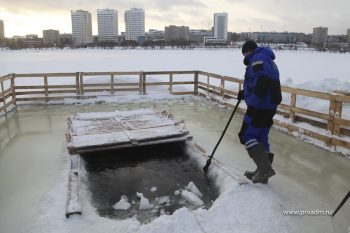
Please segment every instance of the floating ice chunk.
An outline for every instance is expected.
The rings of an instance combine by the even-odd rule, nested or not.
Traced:
[[[195,194],[199,197],[202,198],[203,196],[203,195],[192,181],[190,182],[189,182],[186,188],[188,190]]]
[[[153,205],[150,204],[148,199],[144,197],[142,193],[138,193],[138,191],[136,195],[138,195],[136,196],[140,198],[139,210],[142,210],[149,209],[153,208]]]
[[[162,205],[170,203],[170,197],[168,196],[162,196],[156,199],[156,202],[158,205]]]
[[[131,205],[128,201],[128,197],[126,195],[122,195],[120,201],[114,204],[113,207],[114,209],[119,210],[125,210],[129,209]]]
[[[175,197],[176,196],[180,195],[180,191],[179,190],[175,190],[174,193]]]
[[[138,192],[136,192],[136,196],[139,198],[143,197],[143,194]]]
[[[185,190],[184,189],[181,193],[181,197],[192,204],[197,206],[201,206],[203,205],[203,201],[195,194],[189,191]]]
[[[152,192],[156,192],[157,191],[157,187],[153,187],[149,190]]]

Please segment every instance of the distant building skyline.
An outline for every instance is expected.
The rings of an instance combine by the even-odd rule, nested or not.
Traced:
[[[140,42],[140,37],[144,37],[145,35],[145,13],[144,9],[140,8],[136,8],[134,7],[129,10],[126,10],[124,14],[125,30],[125,40],[131,40],[135,41]]]
[[[189,27],[187,26],[182,26],[168,25],[170,26],[166,26],[164,30],[165,34],[165,39],[166,41],[177,40],[189,40]]]
[[[117,42],[118,40],[118,11],[114,9],[98,9],[97,11],[98,27],[98,41],[101,42]]]
[[[214,17],[213,34],[208,37],[206,37],[204,38],[204,42],[205,44],[210,43],[226,43],[228,38],[227,35],[228,29],[227,31],[228,23],[228,14],[226,13],[214,13]]]
[[[215,13],[214,16],[214,38],[219,39],[217,40],[227,41],[228,16],[228,14],[226,13]]]
[[[57,30],[50,29],[48,30],[43,30],[43,44],[46,45],[58,45],[60,41],[59,31]]]
[[[4,39],[5,37],[4,28],[4,24],[2,20],[0,20],[0,40]]]
[[[346,34],[346,29],[350,27],[349,18],[350,0],[338,0],[334,3],[326,0],[318,0],[304,1],[300,0],[290,1],[263,1],[259,0],[241,1],[223,0],[219,2],[211,0],[166,1],[162,0],[154,0],[150,1],[140,0],[136,1],[120,0],[115,4],[110,1],[104,0],[97,1],[87,0],[55,1],[41,0],[35,1],[17,0],[15,1],[2,1],[0,9],[0,19],[4,20],[6,37],[11,37],[15,35],[23,35],[34,33],[40,36],[43,29],[52,28],[58,30],[62,33],[71,33],[70,23],[70,10],[77,9],[83,9],[92,13],[92,30],[94,35],[98,34],[96,10],[108,8],[117,9],[119,13],[119,22],[123,22],[123,13],[132,7],[142,8],[147,12],[145,26],[146,32],[150,29],[163,30],[166,25],[185,25],[193,29],[202,29],[209,30],[213,23],[212,13],[226,11],[229,16],[228,31],[237,33],[244,32],[295,32],[312,33],[312,28],[320,26],[328,27],[330,35]],[[119,24],[119,33],[125,31],[124,24]]]
[[[71,13],[72,36],[74,46],[75,45],[85,45],[91,43],[93,43],[92,30],[91,13],[87,11],[81,10],[72,10]]]
[[[327,43],[328,37],[328,28],[326,27],[317,27],[313,29],[312,40],[312,44],[316,46],[320,46],[322,47]]]

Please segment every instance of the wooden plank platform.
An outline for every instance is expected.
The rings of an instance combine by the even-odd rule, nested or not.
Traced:
[[[80,214],[81,216],[82,210],[82,209],[80,197],[80,166],[80,156],[78,155],[71,155],[70,158],[70,163],[68,177],[67,195],[66,206],[66,218],[67,218],[71,215],[76,214]]]
[[[165,111],[161,112],[154,109],[138,109],[127,111],[78,113],[68,119],[68,130],[66,135],[67,139],[67,147],[71,155],[93,151],[106,150],[145,145],[158,144],[171,142],[184,141],[192,138],[186,129],[183,121],[176,121],[171,114]]]

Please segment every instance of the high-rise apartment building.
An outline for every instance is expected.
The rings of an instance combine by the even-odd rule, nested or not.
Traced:
[[[228,14],[226,13],[215,13],[214,16],[214,38],[219,39],[217,40],[227,41],[227,34],[228,18]]]
[[[109,9],[99,9],[97,10],[98,30],[98,41],[101,42],[117,42],[118,40],[118,14],[117,10]]]
[[[187,26],[177,26],[171,25],[166,27],[165,28],[165,40],[169,41],[174,40],[189,40],[189,27]]]
[[[57,30],[50,29],[48,30],[43,30],[43,44],[48,45],[58,45],[60,42],[60,38],[59,31]]]
[[[91,15],[92,14],[87,11],[79,10],[75,10],[77,11],[71,11],[72,27],[72,34],[73,44],[78,46],[80,45],[84,45],[88,44],[93,43],[92,30],[92,24]]]
[[[205,43],[227,43],[227,36],[228,18],[228,14],[226,13],[215,13],[214,16],[214,22],[213,33],[214,35],[210,37],[205,37],[204,40]]]
[[[320,48],[325,46],[324,45],[327,43],[328,33],[328,28],[324,27],[318,27],[313,29],[312,40],[312,45]]]
[[[125,23],[125,40],[132,40],[136,41],[140,43],[142,36],[144,39],[145,33],[145,13],[143,9],[139,8],[131,8],[130,10],[126,10],[125,13],[124,17]]]
[[[2,20],[0,20],[0,40],[3,40],[5,38],[4,29],[4,24]]]

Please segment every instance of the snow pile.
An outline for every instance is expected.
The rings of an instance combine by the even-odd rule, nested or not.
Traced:
[[[113,205],[113,208],[117,210],[125,210],[129,209],[131,205],[128,201],[128,197],[126,195],[122,195],[120,201]]]

